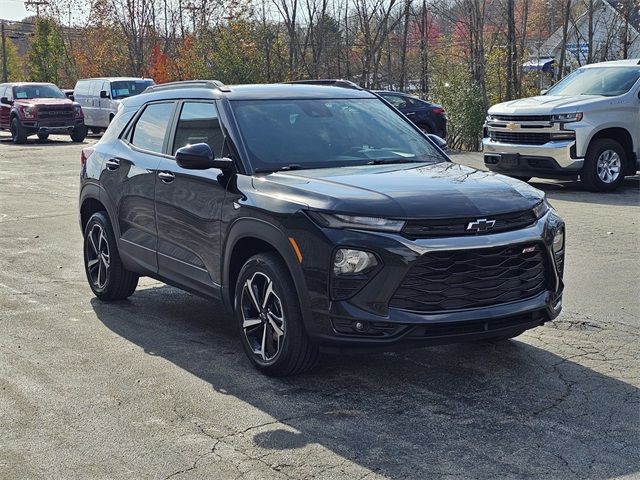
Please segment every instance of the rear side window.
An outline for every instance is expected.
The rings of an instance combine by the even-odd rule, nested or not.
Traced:
[[[173,154],[181,147],[198,143],[206,143],[210,146],[216,157],[221,156],[224,138],[219,121],[216,107],[214,103],[190,102],[185,102],[182,108],[177,126],[173,148]]]
[[[407,105],[407,101],[406,103],[405,99],[400,96],[396,95],[383,95],[383,99],[384,98],[395,107],[398,108],[405,108]]]
[[[148,105],[135,124],[131,141],[133,145],[141,149],[157,153],[162,153],[167,128],[174,106],[174,102],[168,103],[160,103]]]

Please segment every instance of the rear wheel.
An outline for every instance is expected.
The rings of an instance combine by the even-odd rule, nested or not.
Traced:
[[[84,141],[88,132],[87,126],[83,125],[77,125],[73,130],[70,136],[72,141],[78,143]]]
[[[125,299],[134,293],[138,282],[138,275],[125,269],[118,254],[117,245],[111,224],[105,212],[97,212],[91,216],[84,230],[84,259],[86,275],[92,290],[97,297],[102,300],[114,300]]]
[[[613,191],[618,188],[624,180],[624,173],[627,163],[627,158],[626,153],[622,146],[617,141],[610,139],[595,139],[590,145],[587,152],[584,165],[580,175],[581,180],[589,190],[603,192]]]
[[[38,133],[37,135],[40,140],[47,140],[49,137],[49,133]]]
[[[27,133],[26,131],[19,121],[17,117],[15,117],[11,120],[10,129],[11,133],[13,142],[17,144],[22,144],[26,143],[27,137]]]
[[[246,354],[257,369],[270,376],[284,376],[296,374],[310,369],[317,363],[319,356],[318,347],[309,338],[304,328],[300,304],[292,279],[286,266],[278,256],[272,253],[266,253],[252,256],[242,268],[236,284],[235,295],[235,310],[240,329],[242,344]]]

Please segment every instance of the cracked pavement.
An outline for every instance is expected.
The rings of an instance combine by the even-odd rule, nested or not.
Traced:
[[[65,479],[200,479],[465,478],[582,479],[640,478],[640,330],[639,179],[629,178],[620,192],[606,195],[584,192],[576,182],[535,181],[568,223],[564,310],[557,320],[508,342],[455,345],[350,357],[325,357],[317,370],[291,379],[269,379],[257,373],[243,356],[234,325],[214,304],[147,278],[130,300],[105,305],[93,298],[82,269],[81,236],[76,218],[80,146],[54,136],[52,141],[15,147],[0,135],[0,477],[16,479],[56,478]],[[455,155],[455,160],[481,167],[480,154]]]

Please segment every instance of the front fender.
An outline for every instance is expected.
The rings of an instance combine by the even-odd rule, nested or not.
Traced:
[[[226,238],[226,242],[223,246],[222,280],[222,296],[224,305],[229,311],[233,311],[234,300],[231,296],[232,286],[230,282],[230,273],[231,257],[236,244],[241,240],[247,238],[254,238],[267,243],[273,247],[284,260],[292,277],[296,290],[297,295],[300,300],[303,319],[307,323],[309,300],[306,282],[301,266],[285,233],[276,226],[264,220],[253,218],[244,217],[236,220],[230,225]]]

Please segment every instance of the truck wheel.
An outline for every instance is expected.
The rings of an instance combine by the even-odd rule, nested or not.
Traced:
[[[37,135],[40,140],[47,140],[49,137],[49,133],[38,133]]]
[[[88,131],[86,126],[84,125],[79,125],[75,127],[70,136],[72,141],[78,143],[84,141],[87,135]]]
[[[115,238],[111,224],[105,212],[97,212],[91,216],[84,230],[84,259],[86,276],[93,293],[102,301],[126,299],[134,293],[139,279],[138,275],[125,269],[120,259]]]
[[[584,165],[580,175],[581,180],[589,190],[601,192],[608,192],[617,189],[624,180],[624,173],[626,166],[627,159],[625,150],[617,141],[610,139],[597,139],[591,142],[586,155]]]
[[[243,266],[238,277],[235,290],[235,311],[240,328],[241,342],[246,354],[257,369],[269,376],[284,376],[296,374],[310,369],[317,363],[319,356],[318,348],[307,335],[303,323],[300,304],[290,273],[281,259],[273,253],[266,253],[253,256]]]
[[[19,121],[18,118],[14,117],[11,122],[10,129],[12,135],[12,139],[14,143],[18,144],[22,144],[26,143],[27,135],[26,131]]]

